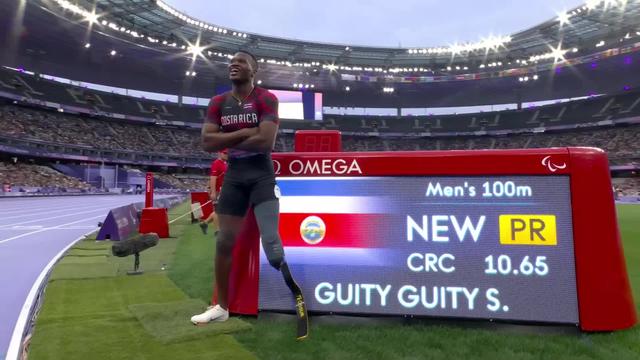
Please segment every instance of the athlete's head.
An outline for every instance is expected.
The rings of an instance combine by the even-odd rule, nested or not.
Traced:
[[[258,69],[258,63],[254,55],[245,51],[239,51],[234,54],[229,63],[229,78],[233,83],[242,84],[240,83],[252,82]]]

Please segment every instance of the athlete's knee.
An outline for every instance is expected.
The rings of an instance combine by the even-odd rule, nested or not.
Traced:
[[[216,250],[218,254],[223,255],[231,255],[235,242],[235,236],[237,235],[230,231],[221,230],[218,235],[216,245]]]

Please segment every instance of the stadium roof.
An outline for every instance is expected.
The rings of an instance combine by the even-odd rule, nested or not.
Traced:
[[[262,61],[259,78],[268,88],[291,89],[309,85],[324,93],[325,106],[398,107],[446,106],[493,104],[582,96],[592,93],[609,93],[627,86],[634,87],[640,85],[640,71],[634,71],[640,62],[636,57],[640,52],[640,0],[595,0],[539,25],[506,37],[490,39],[478,44],[460,44],[455,47],[423,49],[368,47],[320,43],[277,38],[226,28],[192,19],[158,1],[142,0],[38,0],[22,2],[0,0],[4,10],[0,14],[0,44],[5,50],[0,55],[1,64],[71,79],[133,89],[197,97],[211,96],[215,87],[228,83],[226,66],[229,55],[240,49],[249,50]],[[12,32],[11,23],[19,21],[20,32],[7,42],[1,36]],[[634,57],[628,66],[617,57],[621,55]],[[572,66],[571,72],[557,68]],[[526,79],[540,79],[522,83]]]
[[[282,62],[286,65],[296,63],[322,66],[377,67],[387,70],[396,67],[421,67],[426,71],[440,72],[449,65],[458,63],[477,66],[498,61],[506,65],[513,60],[528,60],[533,57],[552,53],[554,49],[560,50],[577,48],[579,52],[592,50],[600,42],[618,38],[622,35],[637,36],[636,32],[640,31],[640,0],[592,0],[555,18],[533,27],[514,34],[486,39],[477,43],[461,44],[424,49],[353,46],[349,44],[331,44],[292,40],[248,33],[242,30],[225,28],[193,18],[174,9],[160,0],[78,0],[76,4],[80,8],[96,15],[96,27],[124,28],[137,33],[140,41],[158,40],[157,46],[168,48],[174,43],[179,47],[199,44],[205,57],[225,56],[240,49],[250,50],[258,56]],[[57,11],[63,10],[65,5],[70,3],[65,0],[54,0],[58,5]],[[119,35],[131,41],[130,32]],[[208,55],[209,51],[218,55]]]

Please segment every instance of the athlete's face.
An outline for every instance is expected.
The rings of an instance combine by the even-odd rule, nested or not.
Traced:
[[[219,158],[224,161],[228,161],[228,153],[226,153],[220,152],[219,154]]]
[[[229,79],[234,82],[244,82],[252,80],[254,75],[256,71],[253,60],[248,54],[242,53],[236,53],[232,58],[229,64]]]

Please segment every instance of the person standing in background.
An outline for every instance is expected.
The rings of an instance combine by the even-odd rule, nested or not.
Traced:
[[[201,221],[200,224],[203,234],[207,235],[208,225],[209,223],[213,222],[216,230],[215,234],[217,237],[219,228],[218,218],[216,214],[216,207],[218,196],[221,190],[227,168],[228,154],[226,149],[225,149],[218,152],[218,158],[212,161],[210,172],[210,182],[209,191],[210,199],[213,204],[213,210],[209,217]]]

